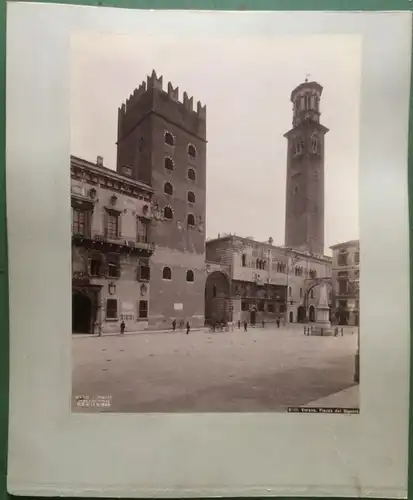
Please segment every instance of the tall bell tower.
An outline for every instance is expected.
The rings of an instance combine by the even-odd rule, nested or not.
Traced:
[[[320,255],[324,255],[324,147],[325,135],[329,130],[320,123],[320,101],[323,87],[315,82],[309,82],[306,78],[305,82],[296,87],[291,94],[291,101],[293,105],[293,117],[292,128],[284,136],[288,140],[286,190],[285,246],[308,251]]]

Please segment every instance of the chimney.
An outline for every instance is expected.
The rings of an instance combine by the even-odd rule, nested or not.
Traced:
[[[97,166],[103,166],[103,157],[101,156],[97,156],[96,163]]]

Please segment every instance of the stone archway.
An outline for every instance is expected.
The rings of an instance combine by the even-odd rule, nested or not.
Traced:
[[[331,278],[317,278],[310,280],[305,280],[311,282],[307,286],[304,296],[304,303],[303,303],[305,311],[308,311],[308,316],[306,316],[305,320],[309,320],[311,322],[316,320],[316,309],[313,305],[309,306],[309,300],[311,292],[317,287],[321,286],[325,283],[329,289],[331,295],[332,289],[332,282]],[[332,309],[331,300],[327,296],[330,310],[329,314],[331,322],[331,313]],[[312,307],[314,311],[314,320],[312,320],[310,316],[310,311]]]
[[[311,322],[315,322],[315,309],[313,305],[312,304],[309,308],[309,321]]]
[[[304,306],[299,306],[297,310],[297,321],[298,323],[302,323],[305,322],[305,316],[306,318],[305,310]]]
[[[228,276],[220,271],[214,271],[207,276],[205,287],[205,323],[210,324],[223,321],[226,322],[231,320],[230,301],[230,285]]]
[[[294,318],[293,313],[294,312],[290,311],[289,316],[289,322],[292,323],[294,322]]]
[[[88,295],[76,290],[72,294],[72,332],[75,333],[85,334],[86,333],[91,333],[93,320],[92,315],[92,300]]]

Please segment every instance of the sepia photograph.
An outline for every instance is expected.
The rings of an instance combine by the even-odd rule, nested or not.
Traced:
[[[71,43],[70,106],[71,119],[70,172],[72,268],[72,411],[130,413],[246,412],[358,413],[363,314],[359,297],[360,261],[359,216],[359,122],[361,71],[361,38],[345,35],[258,37],[248,41],[236,38],[141,37],[99,34],[73,36]]]

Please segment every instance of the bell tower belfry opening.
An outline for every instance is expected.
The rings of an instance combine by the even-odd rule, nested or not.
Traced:
[[[291,98],[293,105],[293,115],[292,128],[284,136],[288,141],[286,187],[285,246],[308,251],[320,255],[324,255],[324,147],[325,135],[329,130],[320,123],[320,101],[323,87],[314,81],[310,82],[306,80],[292,91]]]

